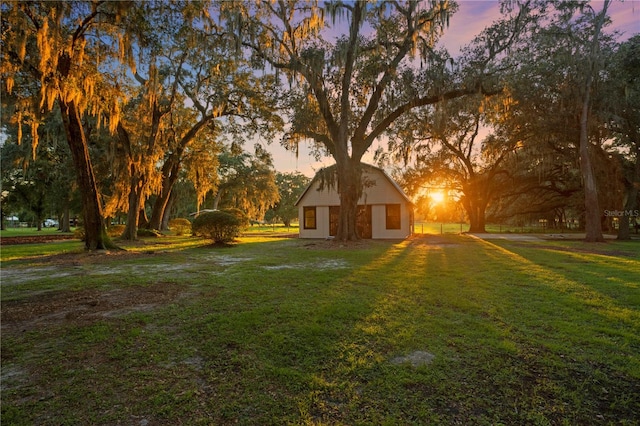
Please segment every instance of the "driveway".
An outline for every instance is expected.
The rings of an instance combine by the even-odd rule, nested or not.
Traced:
[[[474,237],[486,240],[497,240],[501,239],[515,241],[529,241],[552,240],[584,240],[587,234],[583,233],[544,233],[540,234],[498,233],[474,233],[472,234],[467,234]],[[616,235],[605,234],[604,239],[615,239]]]

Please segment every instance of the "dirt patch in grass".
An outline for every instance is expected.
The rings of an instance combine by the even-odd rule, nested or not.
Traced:
[[[333,239],[319,239],[315,240],[300,240],[303,248],[311,250],[328,250],[337,249],[342,250],[347,249],[356,250],[370,247],[376,242],[373,240],[366,239],[355,241],[337,241]]]
[[[108,263],[112,263],[115,259],[124,260],[153,255],[159,252],[150,250],[146,251],[108,250],[90,251],[78,250],[80,251],[65,252],[42,256],[38,256],[37,261],[40,264],[65,266],[77,266],[85,264]]]
[[[99,289],[90,289],[75,291],[50,292],[33,295],[24,299],[2,302],[1,324],[2,332],[20,332],[27,331],[46,325],[67,323],[69,324],[86,325],[96,321],[101,318],[121,315],[132,312],[148,310],[158,305],[167,303],[179,297],[185,290],[183,286],[175,283],[159,282],[149,286],[137,286],[115,289],[107,291]]]

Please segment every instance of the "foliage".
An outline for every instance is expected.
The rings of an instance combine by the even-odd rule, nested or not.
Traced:
[[[276,173],[276,184],[278,187],[279,201],[273,207],[269,209],[265,215],[265,219],[269,222],[280,221],[286,226],[290,226],[292,220],[298,219],[298,208],[294,205],[311,180],[308,177],[298,172],[293,173]]]
[[[183,18],[177,28],[167,28],[167,33],[160,42],[164,68],[170,68],[173,80],[171,97],[174,101],[167,125],[165,156],[162,160],[162,187],[154,203],[149,226],[158,229],[162,218],[167,216],[166,210],[176,182],[182,177],[191,180],[196,191],[196,203],[199,208],[208,193],[216,190],[218,183],[218,156],[224,143],[242,144],[246,139],[259,135],[270,140],[283,126],[282,119],[276,115],[271,99],[277,96],[274,76],[270,74],[257,75],[248,60],[234,56],[231,51],[235,49],[235,43],[223,30],[211,13],[209,2],[199,3],[177,3],[183,8],[179,16]]]
[[[193,235],[211,239],[216,243],[227,243],[232,241],[240,235],[241,223],[239,219],[233,214],[217,210],[215,211],[202,213],[195,218],[192,227]]]
[[[596,46],[597,58],[591,55],[594,26],[596,14],[590,6],[580,9],[577,3],[532,2],[533,12],[538,17],[528,25],[506,55],[501,58],[499,75],[505,87],[502,93],[479,102],[472,96],[458,102],[444,102],[426,113],[409,115],[390,143],[394,156],[389,163],[415,161],[415,167],[407,170],[407,178],[413,179],[413,185],[440,186],[455,190],[473,225],[473,215],[468,204],[474,199],[470,193],[462,194],[463,187],[477,192],[476,206],[486,205],[487,216],[494,220],[519,222],[542,219],[565,226],[575,222],[585,228],[585,202],[584,181],[579,151],[581,129],[580,122],[585,91],[586,74],[591,72],[589,63],[595,61],[602,71],[595,74],[595,83],[591,94],[593,101],[589,111],[589,153],[598,187],[598,204],[622,210],[621,166],[618,160],[619,151],[611,149],[612,125],[611,112],[620,106],[620,90],[616,95],[610,85],[623,79],[615,76],[621,67],[612,62],[612,54],[616,47],[611,36],[601,36]],[[467,135],[475,136],[475,143],[460,142],[461,122],[468,125]],[[480,129],[473,129],[474,116],[480,118]],[[469,119],[460,121],[460,112],[464,107]]]
[[[237,218],[240,230],[244,230],[250,226],[250,219],[246,213],[241,210],[237,208],[229,208],[223,209],[221,211],[232,215]]]
[[[20,142],[25,127],[30,127],[34,151],[39,139],[38,127],[46,113],[57,107],[62,115],[75,163],[81,193],[84,207],[88,249],[105,248],[100,239],[104,216],[112,216],[128,209],[126,238],[136,239],[139,212],[151,195],[156,194],[150,226],[159,229],[175,183],[180,176],[183,160],[192,158],[188,176],[199,176],[195,183],[199,198],[216,184],[206,181],[217,162],[206,162],[198,149],[189,150],[191,142],[198,139],[209,145],[206,150],[215,158],[220,125],[213,123],[226,116],[224,126],[227,136],[239,139],[259,133],[268,136],[281,128],[282,123],[266,98],[273,96],[273,75],[256,76],[246,62],[229,54],[232,43],[210,16],[210,2],[86,2],[10,2],[2,5],[3,49],[1,72],[3,79],[3,110],[7,104]],[[91,132],[101,132],[106,126],[112,139],[100,148],[109,147],[109,156],[104,162],[92,157]],[[107,164],[109,172],[95,178],[95,163]],[[98,186],[102,181],[110,184],[101,195]],[[103,212],[103,194],[107,202]],[[207,131],[212,137],[201,137]]]
[[[73,233],[74,237],[80,240],[84,241],[86,237],[86,235],[84,227],[80,226],[77,226],[74,231]]]
[[[120,237],[123,233],[125,229],[125,225],[119,224],[115,225],[111,225],[107,228],[107,232],[109,236],[113,238],[118,237]]]
[[[182,218],[174,218],[169,221],[169,229],[174,232],[178,236],[191,234],[192,223],[188,219]]]
[[[598,186],[597,199],[587,204],[632,211],[637,205],[640,164],[638,151],[637,38],[617,44],[614,36],[594,36],[610,19],[592,3],[537,0],[503,1],[503,16],[480,33],[456,58],[436,45],[457,10],[455,2],[426,1],[384,2],[352,1],[101,2],[82,0],[73,2],[39,1],[2,3],[2,97],[3,121],[2,215],[15,208],[21,216],[57,216],[64,225],[71,214],[86,213],[87,249],[105,248],[103,216],[120,216],[128,210],[127,237],[136,238],[139,212],[151,209],[150,228],[161,229],[170,217],[185,216],[207,202],[215,208],[238,207],[254,220],[278,218],[287,224],[297,214],[273,169],[272,160],[259,142],[253,154],[244,153],[243,142],[258,135],[269,142],[281,133],[284,146],[297,152],[300,142],[310,142],[314,156],[332,156],[338,164],[342,202],[354,207],[361,189],[360,161],[375,141],[390,141],[375,157],[393,167],[420,154],[415,176],[427,169],[433,175],[472,174],[450,186],[473,188],[482,195],[466,210],[477,213],[488,198],[487,215],[499,219],[537,217],[584,222],[585,202],[578,150],[584,127],[576,117],[588,118],[588,148]],[[481,115],[481,126],[493,126],[492,137],[475,137],[470,155],[454,156],[443,147],[462,133],[459,113],[464,106],[468,124]],[[352,222],[355,208],[343,208],[339,239],[358,238]],[[21,150],[16,160],[5,161],[7,151]],[[461,202],[474,198],[463,193]]]
[[[218,172],[220,181],[217,190],[214,195],[213,209],[237,208],[246,213],[249,218],[261,220],[268,208],[278,201],[278,191],[275,180],[275,173],[273,169],[272,156],[261,145],[256,144],[254,154],[244,152],[237,146],[233,145],[223,150],[218,157],[220,166]]]
[[[610,96],[606,96],[605,102],[611,114],[609,118],[612,131],[620,154],[619,158],[622,164],[622,173],[625,192],[622,210],[627,211],[634,211],[640,204],[640,33],[620,45],[607,64],[612,77],[608,83],[609,90],[604,91]],[[620,218],[618,239],[630,239],[629,229],[630,218],[626,215]]]
[[[291,124],[282,141],[284,145],[293,149],[303,140],[313,141],[320,151],[333,157],[337,165],[341,207],[337,235],[338,241],[358,239],[356,224],[357,201],[361,192],[361,160],[375,140],[379,139],[402,116],[415,109],[471,94],[490,94],[502,90],[493,84],[491,62],[508,48],[510,42],[521,29],[528,11],[526,6],[496,27],[502,30],[492,32],[478,42],[478,47],[460,70],[451,73],[447,65],[451,58],[434,47],[457,5],[453,2],[411,0],[406,2],[326,2],[323,9],[317,2],[285,2],[271,3],[222,2],[222,15],[231,31],[237,34],[240,45],[249,49],[253,58],[285,74],[289,84],[281,103],[291,116]],[[322,32],[324,28],[337,23],[331,30],[339,32],[330,43]]]
[[[3,127],[4,139],[0,148],[2,181],[1,186],[3,192],[2,211],[5,216],[15,214],[22,217],[24,221],[36,223],[47,217],[59,219],[60,228],[67,232],[69,231],[69,217],[71,211],[80,212],[82,207],[74,205],[73,200],[78,197],[74,182],[74,171],[68,147],[61,142],[65,139],[60,114],[49,114],[39,127],[39,142],[34,151],[31,134],[23,134],[21,144],[17,140],[17,125],[7,125]],[[33,152],[37,154],[34,159]]]
[[[470,223],[469,232],[485,232],[486,216],[486,209],[506,188],[503,175],[508,173],[504,166],[507,161],[521,146],[521,142],[510,135],[493,132],[481,137],[480,129],[491,125],[494,120],[508,114],[510,98],[506,93],[488,99],[475,96],[442,102],[429,114],[413,116],[413,123],[408,123],[399,136],[401,153],[410,147],[415,157],[415,167],[406,169],[403,175],[403,180],[412,190],[413,194],[421,194],[423,186],[442,186],[447,194],[455,196],[466,212]],[[403,137],[407,137],[410,141],[402,141]]]
[[[133,16],[131,3],[117,2],[10,2],[2,5],[2,39],[3,53],[0,68],[3,79],[3,106],[9,100],[13,125],[17,126],[17,141],[22,141],[23,126],[29,127],[34,157],[39,141],[39,128],[43,116],[56,108],[61,115],[67,141],[72,154],[83,206],[86,248],[90,250],[103,249],[111,245],[105,231],[101,197],[98,190],[87,140],[87,129],[82,121],[85,116],[95,116],[99,125],[106,125],[114,132],[120,117],[122,93],[118,84],[119,77],[126,73],[123,67],[114,66],[119,62],[131,65],[133,50],[131,46],[134,35],[128,19]]]

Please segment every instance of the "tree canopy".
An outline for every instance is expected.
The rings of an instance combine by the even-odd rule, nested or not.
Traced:
[[[470,55],[465,66],[453,71],[446,67],[450,56],[435,49],[435,43],[444,30],[457,6],[454,2],[409,0],[405,2],[329,1],[320,6],[315,2],[223,2],[222,9],[229,29],[236,33],[240,44],[248,50],[252,58],[283,74],[290,85],[282,105],[290,114],[290,124],[282,141],[287,145],[294,145],[303,140],[311,140],[334,158],[336,162],[341,208],[337,236],[338,240],[358,239],[356,224],[357,204],[361,191],[361,160],[374,141],[383,136],[398,120],[410,111],[446,100],[473,94],[489,95],[501,91],[492,79],[492,61],[504,51],[526,22],[528,8],[525,2],[512,16],[493,28]],[[332,41],[325,35],[329,28],[336,34]]]
[[[337,240],[357,239],[357,204],[362,191],[361,162],[377,142],[376,159],[387,166],[408,169],[405,181],[417,188],[429,181],[448,185],[468,214],[472,231],[483,230],[487,212],[494,218],[550,214],[575,216],[587,230],[588,240],[601,240],[602,209],[615,208],[630,212],[637,208],[640,158],[638,141],[637,36],[621,44],[603,30],[609,22],[609,0],[603,3],[526,0],[501,2],[502,16],[486,26],[456,57],[437,44],[459,7],[454,1],[295,1],[112,2],[108,0],[2,2],[2,101],[6,141],[26,144],[18,152],[3,147],[3,156],[22,155],[25,182],[34,173],[47,173],[42,182],[72,181],[65,172],[73,169],[78,189],[88,250],[112,246],[105,232],[106,218],[127,216],[124,238],[135,239],[140,225],[160,230],[176,206],[172,203],[188,194],[193,200],[179,211],[195,210],[208,203],[241,209],[254,219],[261,219],[267,210],[291,204],[283,175],[277,175],[263,142],[277,140],[295,152],[300,143],[309,143],[315,155],[327,155],[336,161],[337,180],[341,206]],[[71,199],[61,196],[55,212],[68,215]],[[68,149],[59,149],[50,141],[65,138]],[[258,149],[251,155],[241,146],[248,142]],[[628,232],[631,216],[619,222]],[[277,213],[285,222],[294,213]],[[187,191],[174,195],[176,184]],[[9,199],[3,195],[3,215]]]

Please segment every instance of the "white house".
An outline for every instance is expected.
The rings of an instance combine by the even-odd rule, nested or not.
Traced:
[[[378,239],[403,239],[413,234],[413,206],[410,200],[397,183],[380,168],[366,164],[362,164],[362,171],[363,191],[358,203],[358,220],[357,225],[360,237]],[[296,202],[299,210],[300,238],[326,238],[337,235],[338,220],[340,211],[339,195],[334,185],[323,184],[322,177],[328,172],[335,173],[335,165],[317,173],[308,186]]]

